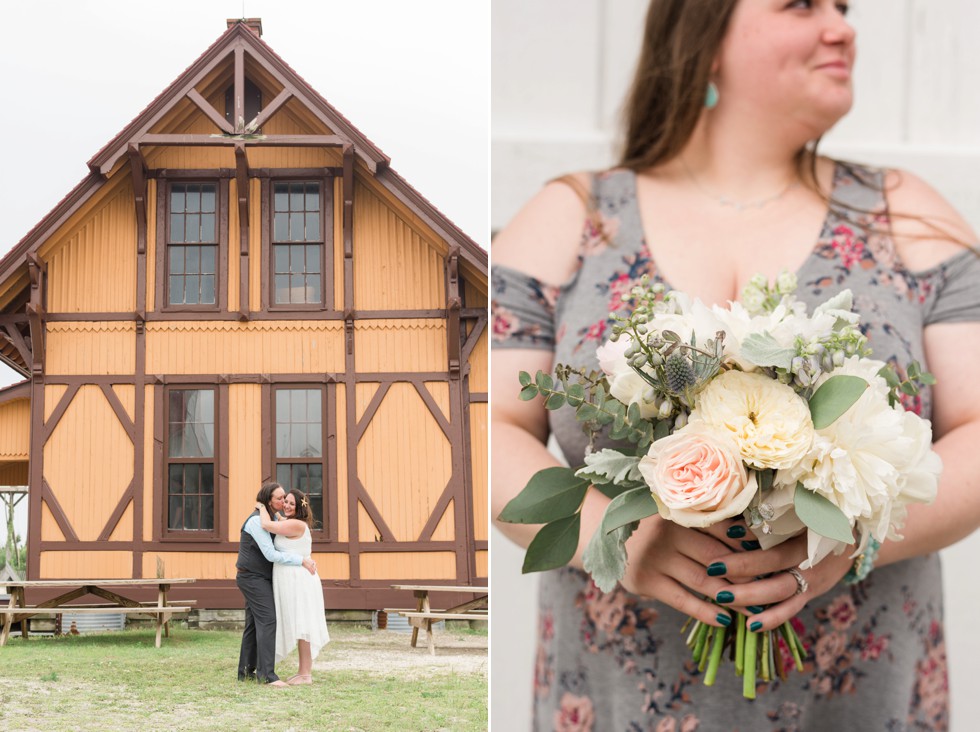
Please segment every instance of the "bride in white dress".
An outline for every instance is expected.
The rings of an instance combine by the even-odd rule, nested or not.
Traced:
[[[312,662],[329,639],[325,617],[321,581],[318,573],[311,574],[305,569],[276,563],[273,568],[273,586],[277,621],[275,663],[277,664],[298,646],[299,660],[298,673],[286,681],[290,684],[312,684]],[[275,535],[274,544],[278,551],[296,553],[309,558],[312,548],[311,530],[314,521],[307,496],[301,491],[294,489],[284,497],[282,520],[273,521],[261,503],[259,509],[263,528]]]

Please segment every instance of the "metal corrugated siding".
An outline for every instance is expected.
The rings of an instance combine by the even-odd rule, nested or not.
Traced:
[[[414,541],[418,538],[451,475],[451,445],[412,384],[392,384],[357,447],[359,478],[397,540]]]
[[[358,180],[355,186],[353,234],[354,256],[353,260],[355,304],[358,309],[404,309],[445,307],[445,288],[444,259],[439,248],[407,222],[379,196]]]
[[[26,398],[11,401],[0,406],[0,460],[4,461],[15,460],[27,460],[30,446],[30,400]]]
[[[132,479],[134,451],[132,443],[99,387],[89,385],[81,387],[45,445],[43,453],[44,476],[78,537],[81,541],[93,541],[98,538],[108,517]]]
[[[456,565],[455,554],[451,552],[373,552],[361,554],[361,578],[366,579],[404,580],[413,579],[451,580],[456,578]]]
[[[48,375],[92,375],[133,374],[135,370],[136,348],[136,328],[133,322],[105,321],[101,322],[47,322],[46,360],[45,369]]]
[[[473,493],[474,539],[479,540],[488,540],[488,425],[488,405],[484,403],[472,403],[469,409],[471,474]]]
[[[49,579],[89,579],[95,577],[106,579],[129,579],[132,575],[132,553],[123,551],[48,551],[40,553],[40,576]]]
[[[354,332],[355,344],[355,367],[358,372],[424,371],[446,372],[448,360],[445,320],[429,319],[395,319],[391,320],[355,320]]]
[[[344,371],[344,336],[342,323],[319,321],[255,321],[246,323],[198,321],[173,321],[146,324],[147,373],[175,374],[254,373],[309,373],[340,372]]]
[[[229,459],[228,472],[229,494],[227,506],[228,518],[228,541],[239,541],[241,524],[254,508],[256,495],[262,484],[261,404],[262,388],[259,384],[234,384],[229,386]]]
[[[75,227],[63,229],[65,233],[57,238],[57,242],[45,247],[44,258],[47,264],[47,305],[49,312],[109,312],[134,310],[136,297],[136,256],[135,237],[136,229],[134,199],[130,186],[121,186]]]

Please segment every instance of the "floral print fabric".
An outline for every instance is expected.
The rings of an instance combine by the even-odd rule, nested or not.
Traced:
[[[938,557],[931,555],[877,569],[859,586],[839,585],[807,606],[794,622],[807,650],[804,672],[791,671],[786,682],[759,683],[756,701],[741,698],[741,679],[722,673],[713,688],[704,687],[679,630],[686,619],[671,608],[623,592],[601,593],[581,571],[565,568],[542,576],[539,644],[534,679],[534,729],[585,732],[589,730],[655,730],[659,731],[942,730],[948,728],[948,699],[942,613],[942,584]],[[909,272],[898,257],[891,238],[881,171],[838,163],[830,207],[819,240],[798,272],[799,296],[812,307],[843,288],[851,289],[875,356],[904,367],[913,359],[923,362],[922,330],[932,322],[980,320],[980,258],[969,249],[924,272]],[[511,269],[495,267],[492,289],[493,347],[552,349],[555,362],[596,369],[595,348],[605,340],[622,297],[645,273],[668,287],[645,240],[636,201],[635,173],[615,169],[594,176],[593,187],[602,232],[591,221],[584,227],[577,273],[565,284],[546,284]],[[549,412],[550,426],[570,464],[581,464],[586,440],[568,409]],[[932,410],[927,390],[904,406],[928,418]]]

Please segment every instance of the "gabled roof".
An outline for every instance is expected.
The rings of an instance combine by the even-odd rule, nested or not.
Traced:
[[[26,263],[28,253],[36,250],[105,184],[111,171],[128,152],[130,146],[136,144],[204,78],[227,60],[230,54],[247,53],[282,85],[283,89],[309,109],[325,126],[335,131],[339,144],[351,147],[358,160],[394,195],[415,210],[440,235],[459,246],[461,256],[486,277],[488,270],[488,254],[390,167],[390,159],[369,139],[290,67],[285,61],[240,21],[232,26],[88,162],[90,173],[56,205],[0,262],[0,282],[4,281]]]

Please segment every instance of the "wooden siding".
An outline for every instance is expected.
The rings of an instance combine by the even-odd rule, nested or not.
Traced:
[[[274,321],[242,323],[198,321],[177,321],[148,323],[146,327],[146,370],[150,374],[315,373],[344,371],[344,335],[342,322],[310,321]]]
[[[349,557],[346,553],[332,552],[314,552],[312,555],[317,564],[317,572],[321,579],[325,581],[345,581],[349,580],[350,574],[350,568]],[[331,607],[328,603],[326,607]],[[329,597],[329,588],[327,592]]]
[[[422,578],[437,580],[450,580],[456,577],[455,553],[450,552],[369,552],[361,555],[361,577],[367,580],[408,580]]]
[[[229,495],[227,505],[228,517],[228,541],[239,541],[241,525],[254,508],[256,495],[262,485],[262,434],[261,406],[262,388],[259,384],[234,384],[229,386],[229,465],[225,468],[229,477]]]
[[[27,486],[29,482],[29,463],[25,461],[7,462],[0,464],[0,486]]]
[[[489,577],[489,552],[484,550],[478,550],[476,553],[476,573],[478,577]]]
[[[343,176],[337,176],[334,181],[334,207],[333,254],[332,258],[333,266],[334,298],[333,308],[342,312],[344,308],[345,280],[344,275],[344,258],[343,205],[344,198],[343,189]]]
[[[350,527],[348,513],[349,503],[347,445],[348,438],[346,424],[346,393],[344,388],[339,388],[335,390],[336,398],[337,430],[337,475],[338,483],[337,487],[338,497],[338,541],[343,542],[349,541],[350,535]]]
[[[250,182],[249,233],[249,307],[251,311],[260,311],[262,307],[262,272],[264,265],[261,242],[262,238],[261,181],[253,178]]]
[[[44,386],[44,417],[45,423],[49,419],[61,398],[67,390],[68,386],[61,384],[52,384]]]
[[[133,540],[134,528],[134,510],[132,500],[127,507],[120,518],[119,522],[113,530],[108,540],[110,542],[130,542]]]
[[[469,381],[469,392],[489,392],[488,333],[486,328],[478,340],[468,360],[470,366]]]
[[[152,578],[158,576],[158,559],[162,564],[163,576],[172,578],[189,577],[201,580],[234,580],[236,576],[236,567],[237,553],[227,552],[148,552],[143,555],[142,564],[142,576]]]
[[[472,403],[470,407],[469,419],[470,425],[470,456],[472,475],[473,503],[474,539],[478,541],[488,540],[489,517],[488,512],[488,403]]]
[[[45,445],[43,452],[44,477],[78,537],[81,541],[95,541],[101,533],[109,516],[133,478],[134,453],[133,444],[98,386],[88,385],[80,388]]]
[[[231,311],[238,311],[240,304],[240,270],[241,248],[240,225],[237,200],[238,196],[238,188],[236,179],[232,179],[229,184],[228,243],[227,263],[228,269],[226,281],[225,300],[221,305]],[[253,251],[251,244],[253,233],[250,225],[249,232],[249,254]]]
[[[132,553],[127,551],[45,551],[40,553],[40,576],[46,579],[88,579],[95,577],[106,579],[128,579],[132,577]]]
[[[143,456],[144,460],[143,477],[143,489],[142,534],[145,540],[154,536],[153,527],[154,516],[159,510],[154,506],[153,495],[155,453],[154,430],[155,390],[163,387],[156,387],[152,385],[146,385],[143,390],[144,394],[144,410],[143,431],[144,441]]]
[[[446,372],[448,362],[445,320],[437,319],[396,319],[392,320],[359,320],[355,322],[355,367],[358,372],[428,371]]]
[[[102,200],[102,205],[92,211],[75,226],[63,229],[61,234],[41,250],[47,266],[47,305],[49,312],[101,312],[134,311],[136,298],[136,227],[134,198],[130,187],[123,177],[123,183],[110,186],[111,190]]]
[[[406,222],[387,201],[359,180],[355,185],[353,226],[355,306],[360,309],[404,309],[445,307],[445,287],[444,258],[439,248],[417,228]]]
[[[136,332],[135,323],[114,321],[88,322],[47,322],[46,363],[46,375],[90,375],[133,374],[135,369],[136,347]]]
[[[145,257],[146,265],[146,311],[151,312],[155,309],[156,254],[157,216],[156,212],[157,190],[158,182],[152,179],[147,182],[147,207],[146,253]]]
[[[399,383],[391,386],[366,429],[357,447],[359,479],[398,541],[414,541],[418,539],[451,475],[451,445],[415,388],[411,384]],[[373,397],[374,385],[362,385],[357,388],[358,412],[363,411],[361,406],[370,393]]]
[[[42,503],[41,537],[42,541],[64,541],[66,538],[64,534],[60,529],[57,524],[52,513],[46,504]],[[41,578],[52,578],[43,574],[42,573]]]
[[[30,439],[30,400],[25,398],[11,401],[0,405],[0,461],[15,461],[28,459]]]

